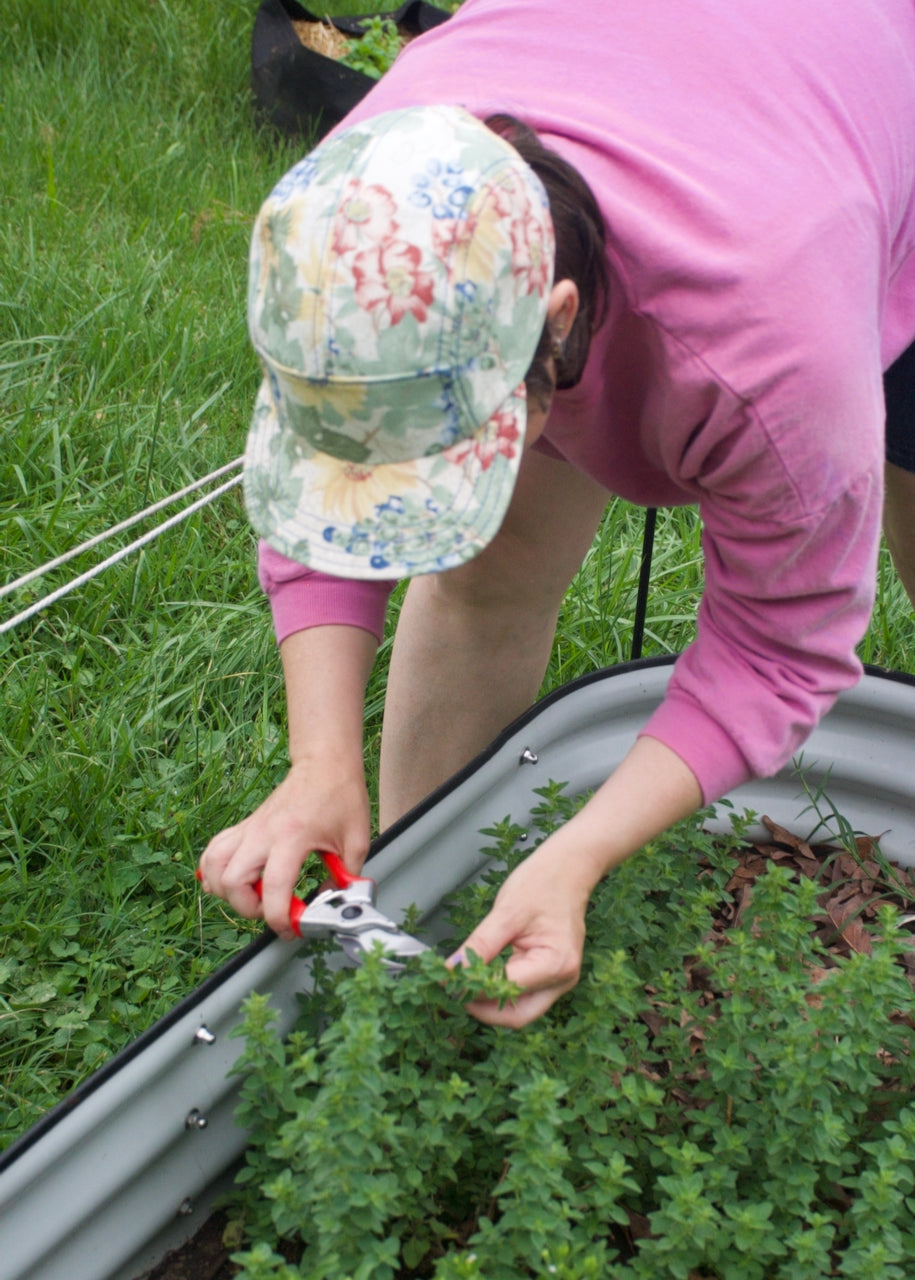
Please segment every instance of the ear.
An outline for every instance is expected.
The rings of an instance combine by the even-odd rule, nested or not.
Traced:
[[[576,283],[570,279],[563,279],[554,284],[548,301],[547,316],[547,325],[553,338],[560,342],[567,336],[579,310],[579,292]]]

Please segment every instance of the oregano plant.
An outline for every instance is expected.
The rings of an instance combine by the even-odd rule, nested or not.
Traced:
[[[828,963],[813,924],[823,887],[773,860],[757,879],[730,929],[719,928],[744,820],[730,841],[708,835],[699,816],[632,858],[601,885],[589,905],[587,957],[579,986],[524,1032],[481,1026],[462,1007],[471,993],[510,1000],[514,992],[500,963],[451,971],[433,950],[393,975],[376,955],[354,970],[331,963],[327,943],[314,946],[314,988],[302,997],[301,1018],[287,1040],[276,1035],[267,999],[252,995],[245,1010],[240,1121],[252,1135],[232,1212],[246,1245],[234,1256],[244,1280],[497,1280],[502,1277],[559,1277],[563,1280],[896,1280],[902,1280],[915,1250],[915,999],[903,961],[911,944],[890,904],[876,908],[867,949]],[[543,789],[526,831],[507,818],[484,831],[492,869],[449,906],[456,939],[464,936],[489,907],[505,872],[572,813],[577,802],[554,783]]]

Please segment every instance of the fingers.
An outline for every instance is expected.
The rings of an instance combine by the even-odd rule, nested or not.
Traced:
[[[506,976],[523,990],[515,1000],[501,1005],[497,1000],[472,1000],[464,1007],[483,1023],[518,1029],[538,1019],[564,994],[575,986],[580,976],[584,931],[573,918],[564,925],[551,920],[538,928],[539,922],[514,918],[496,908],[473,932],[449,962],[452,966],[463,963],[464,954],[471,951],[489,964],[507,945],[512,945],[512,954],[506,966]]]
[[[341,779],[334,773],[329,781],[314,770],[292,767],[286,778],[248,818],[213,837],[200,857],[199,875],[204,890],[224,898],[241,916],[263,919],[281,938],[295,937],[290,920],[290,905],[302,867],[313,850],[327,850],[337,853],[351,871],[358,872],[367,853],[369,841],[369,810],[367,793],[363,778]],[[260,896],[254,886],[261,881]]]
[[[243,843],[244,839],[244,827],[242,823],[222,830],[210,840],[199,861],[197,875],[204,892],[226,897],[228,887],[225,880],[226,869]]]
[[[200,859],[199,870],[203,890],[223,898],[238,914],[251,919],[261,918],[282,938],[294,937],[290,919],[290,904],[302,866],[312,849],[304,829],[296,825],[269,824],[256,813],[241,823],[220,833],[211,840]],[[254,888],[259,880],[262,884],[260,893]]]
[[[560,990],[546,990],[538,992],[525,992],[516,1000],[500,1006],[499,1002],[492,1000],[470,1001],[465,1005],[466,1010],[479,1021],[487,1025],[504,1027],[511,1029],[521,1029],[543,1016],[568,988]]]
[[[246,826],[244,822],[221,832],[211,839],[200,859],[198,874],[204,892],[222,897],[241,915],[250,918],[261,918],[265,915],[261,901],[253,886],[261,878],[264,861],[248,843]]]
[[[511,942],[517,931],[516,925],[508,918],[498,916],[494,910],[478,925],[449,960],[449,967],[464,963],[465,953],[471,952],[488,964]]]
[[[263,917],[268,925],[283,939],[290,940],[296,936],[290,920],[290,907],[302,866],[311,851],[308,847],[303,848],[302,836],[296,835],[274,842],[261,876]]]
[[[200,879],[204,891],[222,897],[238,914],[251,919],[262,918],[281,938],[290,939],[295,936],[290,919],[290,905],[303,864],[311,851],[311,845],[302,830],[290,830],[278,835],[254,820],[255,814],[250,819],[220,833],[210,841],[200,860]],[[260,894],[254,887],[260,881]]]
[[[506,967],[506,976],[523,990],[515,1000],[502,1004],[496,1000],[476,1000],[466,1003],[467,1010],[480,1021],[487,1024],[515,1028],[526,1026],[542,1016],[559,998],[576,985],[580,972],[580,955],[561,960],[552,948],[535,954],[515,951]]]

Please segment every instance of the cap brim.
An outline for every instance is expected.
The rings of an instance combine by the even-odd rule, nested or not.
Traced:
[[[452,568],[473,558],[492,540],[501,525],[510,502],[521,459],[526,423],[526,394],[522,383],[475,434],[449,449],[408,462],[361,464],[316,451],[279,421],[273,396],[265,382],[258,395],[246,450],[244,484],[245,501],[252,526],[275,550],[309,567],[345,579],[396,579]]]

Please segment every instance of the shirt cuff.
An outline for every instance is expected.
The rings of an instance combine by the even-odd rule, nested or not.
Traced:
[[[262,542],[259,549],[258,571],[260,583],[270,601],[276,638],[279,644],[294,632],[321,625],[349,625],[359,627],[371,633],[380,642],[384,632],[387,601],[396,582],[387,580],[342,579],[309,569],[288,559]]]
[[[687,695],[672,689],[637,736],[652,736],[675,752],[691,770],[699,783],[705,805],[712,804],[749,779],[752,771],[740,750],[729,734]]]

